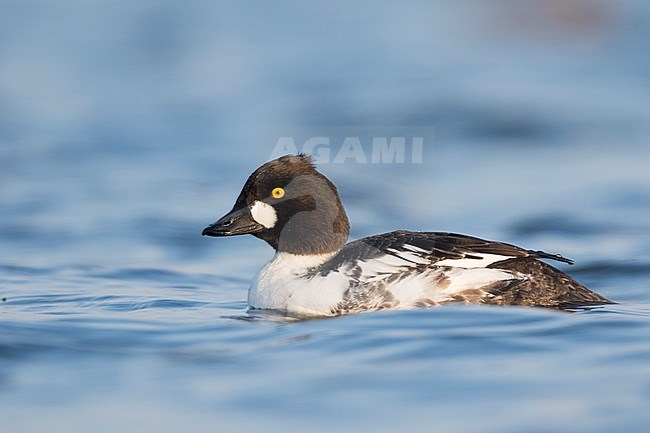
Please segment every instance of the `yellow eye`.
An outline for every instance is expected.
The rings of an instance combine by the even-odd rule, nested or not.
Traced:
[[[272,197],[276,198],[277,199],[281,198],[285,195],[285,191],[283,188],[277,187],[278,188],[274,188],[271,193]]]

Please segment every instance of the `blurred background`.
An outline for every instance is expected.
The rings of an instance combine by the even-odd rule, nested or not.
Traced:
[[[563,254],[578,261],[572,273],[608,298],[636,306],[649,303],[650,217],[650,3],[643,0],[548,0],[299,2],[295,1],[1,1],[0,6],[0,295],[7,299],[0,308],[6,340],[0,340],[0,356],[39,352],[74,354],[106,348],[93,362],[105,366],[118,385],[90,381],[55,361],[25,363],[3,359],[2,398],[22,402],[12,415],[26,415],[54,400],[62,383],[32,379],[55,365],[63,366],[66,395],[98,392],[119,397],[137,387],[142,398],[167,393],[171,402],[182,388],[202,403],[205,389],[184,384],[150,385],[162,377],[175,377],[178,367],[108,367],[115,354],[137,350],[185,360],[174,351],[181,340],[225,350],[238,362],[251,350],[229,344],[300,339],[300,335],[255,335],[246,322],[233,324],[222,317],[245,312],[246,289],[252,276],[273,253],[267,245],[254,238],[202,239],[200,231],[230,209],[250,172],[270,158],[280,137],[332,137],[330,151],[337,153],[343,136],[380,135],[396,130],[408,137],[426,131],[421,161],[382,164],[324,161],[319,168],[338,186],[351,221],[353,238],[399,229],[460,232]],[[223,341],[210,332],[199,344],[194,333],[169,338],[167,326],[156,321],[173,317],[178,325],[219,319],[234,333]],[[242,392],[239,411],[264,403],[272,410],[276,394],[231,382],[230,393]],[[634,383],[647,372],[647,349],[626,377],[612,376],[616,383]],[[607,402],[588,400],[581,413],[591,417],[630,389],[617,390]],[[491,393],[495,406],[515,405],[512,384]],[[587,385],[595,376],[570,375],[566,387],[598,392]],[[508,431],[501,421],[480,419],[466,428]],[[632,432],[643,410],[611,422]],[[166,414],[158,427],[186,426],[185,418]],[[282,371],[284,342],[266,367]],[[323,347],[312,352],[293,347],[293,357],[321,358]],[[67,406],[102,414],[105,403],[88,408],[72,398]],[[626,401],[630,410],[647,400],[647,390],[633,389],[646,397]],[[197,419],[220,411],[199,404]],[[84,431],[85,420],[80,416],[69,431]],[[350,353],[345,362],[363,368],[363,362]],[[169,407],[142,409],[154,418]],[[51,397],[35,398],[44,385]],[[445,391],[459,384],[435,384]],[[357,384],[360,393],[377,389]],[[304,326],[335,326],[333,321]],[[392,386],[415,386],[406,380]],[[553,404],[551,397],[535,404]]]
[[[353,136],[357,127],[430,127],[436,135],[426,137],[422,164],[329,164],[320,168],[339,185],[357,237],[397,228],[464,231],[484,236],[517,237],[520,231],[551,230],[559,225],[582,233],[600,225],[648,228],[650,107],[650,8],[645,1],[533,0],[468,2],[272,2],[160,2],[4,1],[0,18],[0,225],[2,262],[18,265],[162,263],[203,267],[240,243],[265,251],[254,239],[212,242],[199,236],[202,227],[228,211],[249,173],[270,158],[277,139],[299,127],[317,136],[348,127]],[[599,251],[584,251],[557,241],[566,253],[601,256]],[[610,244],[602,259],[623,252]],[[332,140],[333,154],[341,143]]]

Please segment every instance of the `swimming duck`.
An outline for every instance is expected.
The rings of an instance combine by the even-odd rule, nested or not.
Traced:
[[[254,277],[248,293],[248,304],[251,309],[272,310],[294,316],[330,316],[363,311],[386,309],[410,309],[456,302],[484,304],[532,306],[565,309],[610,303],[607,299],[588,289],[565,273],[539,259],[546,259],[572,264],[571,260],[559,255],[525,249],[506,243],[486,240],[466,235],[442,232],[417,232],[400,230],[367,237],[348,243],[349,223],[336,186],[317,170],[310,155],[285,155],[265,163],[250,175],[230,212],[203,230],[202,235],[216,237],[250,234],[267,242],[275,251],[274,257]]]

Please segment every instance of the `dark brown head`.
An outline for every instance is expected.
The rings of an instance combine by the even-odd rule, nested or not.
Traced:
[[[349,224],[336,187],[326,177],[316,170],[310,157],[302,154],[284,156],[266,163],[253,172],[245,184],[232,210],[218,221],[203,230],[203,235],[212,236],[228,236],[244,234],[251,234],[266,241],[276,250],[296,254],[319,254],[337,251],[345,244],[349,234]]]

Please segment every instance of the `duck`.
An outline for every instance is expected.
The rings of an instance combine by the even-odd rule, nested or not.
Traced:
[[[350,225],[337,188],[325,175],[318,171],[310,154],[284,155],[265,163],[249,175],[231,211],[201,231],[203,236],[220,237],[250,234],[266,242],[275,250],[274,256],[254,277],[248,291],[249,310],[267,310],[294,317],[336,316],[351,313],[391,309],[413,309],[456,303],[540,307],[562,310],[590,307],[613,302],[587,288],[567,274],[543,261],[548,260],[570,264],[574,262],[560,255],[522,248],[514,245],[456,233],[399,230],[358,239],[348,243]]]

